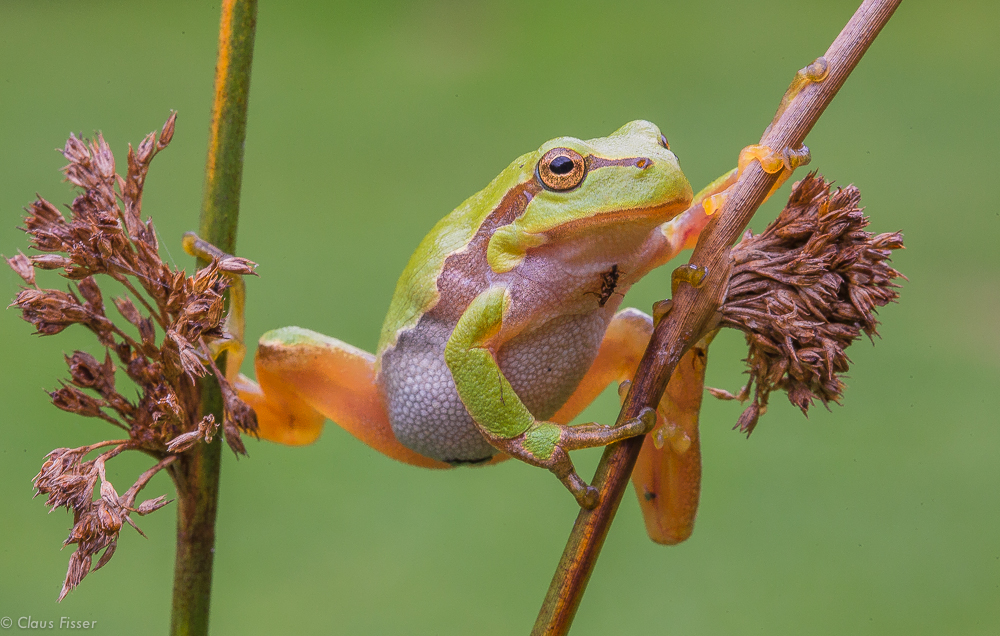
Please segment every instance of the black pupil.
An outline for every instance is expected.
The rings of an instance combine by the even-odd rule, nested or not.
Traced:
[[[559,175],[567,174],[573,170],[573,160],[565,156],[558,156],[551,161],[550,165],[550,169],[552,173]]]

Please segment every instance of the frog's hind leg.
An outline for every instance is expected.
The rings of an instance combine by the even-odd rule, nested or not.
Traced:
[[[692,532],[700,493],[701,459],[697,424],[704,384],[705,352],[704,347],[696,346],[681,359],[658,406],[656,427],[646,437],[633,474],[633,482],[651,539],[662,544],[676,544],[688,538]],[[652,334],[653,322],[650,317],[635,309],[626,309],[615,315],[608,328],[595,361],[566,403],[551,419],[555,422],[565,424],[572,420],[610,384],[631,380]]]
[[[448,468],[447,464],[423,456],[403,446],[392,432],[382,397],[376,384],[375,357],[369,353],[318,333],[296,327],[287,327],[266,333],[260,340],[255,362],[258,384],[241,375],[235,385],[240,395],[257,413],[260,437],[273,441],[293,445],[309,444],[317,439],[327,417],[367,445],[396,460],[413,465],[435,468]]]
[[[223,271],[230,279],[230,305],[224,328],[227,338],[209,344],[213,358],[227,351],[226,377],[233,383],[241,398],[257,413],[258,436],[267,440],[292,445],[310,444],[319,437],[326,419],[331,419],[364,443],[398,461],[423,467],[448,468],[447,464],[425,457],[403,446],[394,436],[375,380],[374,355],[310,330],[292,327],[275,330],[262,336],[254,362],[259,384],[238,373],[245,354],[244,333],[245,286],[240,275]],[[232,257],[190,232],[184,235],[183,244],[186,252],[204,259],[221,261]]]
[[[692,533],[700,495],[701,459],[698,429],[699,416],[704,390],[704,378],[707,356],[707,345],[699,342],[687,352],[677,364],[657,409],[658,421],[657,428],[647,435],[632,474],[632,480],[643,514],[648,535],[657,543],[672,545],[686,540]]]

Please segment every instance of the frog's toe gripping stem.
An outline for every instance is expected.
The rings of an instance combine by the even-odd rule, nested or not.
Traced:
[[[823,56],[817,58],[811,63],[798,71],[783,96],[776,113],[764,134],[766,136],[771,129],[799,93],[809,84],[822,82],[829,74],[829,64]]]
[[[401,462],[431,468],[449,468],[448,464],[425,457],[403,446],[393,434],[383,402],[375,380],[374,355],[305,328],[287,327],[266,333],[261,337],[255,362],[258,385],[241,376],[236,385],[240,395],[257,413],[260,437],[285,444],[300,445],[311,443],[319,437],[325,420],[329,418],[373,449]]]
[[[656,423],[656,415],[652,409],[644,409],[639,416],[629,420],[620,426],[611,427],[594,423],[571,426],[549,422],[538,422],[523,434],[513,439],[494,439],[493,435],[489,436],[490,441],[512,456],[533,465],[547,469],[554,473],[574,496],[582,508],[591,509],[599,503],[597,490],[582,480],[577,473],[567,451],[604,446],[649,432]]]
[[[223,271],[220,274],[229,278],[230,304],[223,328],[229,338],[213,341],[208,343],[211,356],[215,359],[223,352],[227,352],[225,375],[230,382],[237,381],[237,376],[246,354],[245,339],[245,317],[246,288],[241,274]],[[225,259],[231,257],[213,245],[197,236],[193,231],[184,234],[182,244],[188,254],[208,261]]]

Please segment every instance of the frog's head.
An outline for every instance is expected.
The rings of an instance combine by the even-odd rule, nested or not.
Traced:
[[[693,196],[691,187],[658,127],[648,121],[629,122],[607,137],[586,140],[564,137],[554,139],[515,162],[532,195],[523,213],[512,224],[499,228],[492,238],[489,248],[490,263],[496,271],[506,271],[519,263],[527,248],[570,240],[597,232],[603,235],[648,230],[673,218],[689,206]],[[526,173],[533,169],[533,177]]]
[[[534,167],[535,178],[541,187],[522,217],[522,230],[545,232],[558,227],[569,230],[578,225],[582,227],[608,223],[654,225],[668,221],[688,207],[693,195],[691,187],[658,127],[649,122],[640,120],[627,123],[609,136],[585,141],[568,137],[554,139],[544,144],[537,152],[537,160]]]

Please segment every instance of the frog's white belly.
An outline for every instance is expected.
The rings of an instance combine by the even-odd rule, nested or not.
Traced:
[[[487,460],[498,452],[482,436],[459,398],[454,381],[444,359],[444,349],[454,326],[425,316],[416,327],[400,335],[395,347],[383,355],[379,381],[385,393],[390,422],[395,435],[403,445],[425,456],[447,462],[475,462]],[[607,312],[597,311],[588,314],[560,316],[529,332],[523,333],[503,345],[497,355],[500,368],[518,396],[532,414],[539,420],[547,420],[563,405],[575,389],[595,358],[607,327]]]

